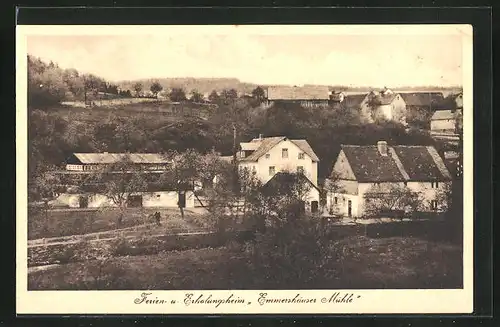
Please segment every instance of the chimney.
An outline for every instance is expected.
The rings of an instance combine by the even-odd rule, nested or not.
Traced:
[[[261,140],[263,139],[263,134],[259,134],[259,135],[258,139]]]
[[[387,142],[385,141],[378,141],[377,145],[379,153],[383,156],[387,156]]]

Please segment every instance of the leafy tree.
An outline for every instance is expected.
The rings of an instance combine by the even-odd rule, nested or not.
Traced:
[[[145,191],[148,186],[143,172],[131,162],[128,156],[124,156],[120,161],[112,164],[106,165],[92,173],[84,182],[83,188],[93,196],[100,195],[104,195],[115,205],[119,208],[119,214],[117,218],[117,225],[120,226],[122,224],[129,197]]]
[[[219,101],[220,97],[216,90],[213,90],[210,94],[208,98],[212,103],[215,103]]]
[[[263,88],[259,86],[252,91],[252,96],[256,99],[260,101],[262,101],[265,97],[265,92]]]
[[[203,95],[199,92],[197,90],[193,90],[191,93],[190,101],[192,102],[199,103],[203,102]]]
[[[157,82],[153,82],[150,88],[150,90],[156,98],[159,95],[157,94],[163,90],[163,88],[160,83],[156,81]]]
[[[143,89],[143,87],[142,83],[138,82],[136,82],[133,86],[133,90],[135,91],[136,95],[136,97],[140,97],[140,93]]]
[[[225,89],[221,92],[220,96],[220,100],[224,101],[222,102],[226,104],[227,104],[233,101],[238,98],[238,94],[236,90],[234,89]]]
[[[281,188],[281,200],[277,201],[271,196],[262,197],[261,207],[268,208],[268,212],[265,216],[265,230],[257,233],[254,241],[246,245],[245,252],[249,259],[248,264],[249,273],[256,277],[260,287],[265,288],[271,287],[274,289],[319,287],[323,281],[336,276],[339,259],[339,251],[332,242],[327,228],[322,225],[320,220],[312,218],[303,210],[303,194],[307,193],[307,186],[298,179],[290,179],[291,183]],[[275,274],[278,270],[281,274]]]
[[[179,102],[184,101],[186,100],[186,96],[185,91],[181,88],[172,88],[172,89],[169,95],[170,100],[174,102]]]

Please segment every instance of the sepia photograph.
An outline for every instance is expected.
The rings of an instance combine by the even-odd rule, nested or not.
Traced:
[[[465,187],[464,177],[471,179],[463,163],[471,160],[472,125],[464,126],[464,121],[472,123],[472,28],[463,25],[353,26],[206,26],[145,27],[48,26],[18,30],[18,87],[24,91],[18,111],[18,139],[17,152],[24,156],[23,177],[19,179],[17,229],[18,257],[17,268],[23,294],[34,294],[30,304],[48,307],[58,294],[95,294],[85,302],[116,291],[127,291],[124,302],[141,309],[141,305],[170,303],[159,311],[175,310],[173,293],[186,311],[193,307],[238,311],[238,305],[277,312],[279,305],[326,306],[332,303],[349,304],[358,299],[373,307],[382,295],[369,297],[370,291],[466,290],[471,297],[472,253],[472,217],[465,214],[465,206],[472,203],[471,182]],[[472,300],[461,293],[451,293],[457,308]],[[423,296],[404,299],[401,305],[425,305]],[[108,294],[103,305],[115,298]]]

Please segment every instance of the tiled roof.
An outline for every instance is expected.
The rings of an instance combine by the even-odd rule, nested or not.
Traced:
[[[306,183],[310,185],[310,187],[314,188],[319,190],[317,186],[315,186],[313,182],[303,174],[296,174],[290,173],[278,172],[265,184],[263,186],[264,190],[268,190],[272,192],[273,195],[278,194],[287,194],[291,192],[295,189],[294,186],[299,183]]]
[[[170,161],[164,155],[156,153],[74,153],[74,156],[83,164],[110,164],[118,162],[122,160],[128,160],[133,163],[140,164],[154,164],[169,163]]]
[[[256,161],[279,143],[287,138],[284,136],[280,136],[278,137],[268,137],[260,139],[254,139],[249,143],[255,143],[260,144],[256,150],[247,157],[239,160],[242,161]],[[305,153],[314,161],[319,161],[319,159],[310,146],[306,140],[293,140],[289,140],[298,147]],[[243,144],[249,144],[248,142]]]
[[[342,149],[352,169],[357,180],[361,182],[366,181],[376,182],[393,181],[403,181],[405,180],[395,162],[390,155],[384,156],[380,155],[377,146],[342,145]]]
[[[444,100],[443,93],[435,92],[416,92],[414,93],[399,93],[405,102],[407,106],[431,107],[434,107]]]
[[[420,181],[448,180],[450,175],[442,159],[437,152],[434,147],[424,146],[396,146],[392,147],[388,146],[388,155],[382,156],[379,152],[377,146],[365,146],[343,145],[342,149],[345,154],[357,181],[362,182],[387,182]]]
[[[306,140],[289,140],[296,145],[314,161],[320,161],[316,154],[315,154],[313,150],[309,144]]]
[[[267,91],[267,96],[268,100],[329,100],[329,91],[328,87],[319,86],[315,86],[293,87],[279,86],[281,87],[269,87]]]
[[[455,117],[454,113],[450,110],[436,110],[431,119],[432,120],[446,120],[455,119]]]

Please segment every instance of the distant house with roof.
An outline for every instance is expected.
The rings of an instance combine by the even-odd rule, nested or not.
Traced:
[[[317,190],[318,186],[318,165],[319,159],[307,141],[302,139],[290,139],[284,136],[270,137],[264,137],[260,134],[259,137],[253,139],[249,142],[244,142],[240,143],[240,150],[237,158],[239,169],[247,169],[256,173],[256,176],[265,184],[269,182],[275,175],[281,172],[297,173],[302,175],[314,185],[313,189]],[[314,207],[318,204],[313,202],[317,201],[319,204],[319,192],[312,190],[308,201],[310,206]]]
[[[398,122],[406,124],[406,103],[401,94],[393,92],[392,90],[385,88],[381,91],[371,91],[367,96],[367,105],[371,112],[371,116],[374,121],[381,119]]]
[[[421,197],[423,211],[440,211],[446,207],[447,203],[438,203],[437,193],[451,182],[451,176],[444,162],[434,147],[430,146],[388,146],[386,141],[380,141],[375,145],[362,146],[358,145],[342,145],[341,150],[333,166],[332,175],[338,180],[334,182],[326,181],[336,187],[325,185],[327,192],[326,206],[329,210],[343,216],[358,217],[363,217],[369,200],[365,195],[377,190],[379,196],[384,196],[384,192],[388,192],[393,187],[398,187],[418,193]]]
[[[430,128],[430,119],[435,110],[441,105],[444,100],[443,94],[440,92],[410,92],[406,93],[400,93],[404,100],[406,104],[407,118],[407,122],[412,125],[416,127],[428,129]]]
[[[276,103],[297,103],[304,107],[309,108],[325,106],[329,106],[330,92],[327,86],[271,86],[267,88],[266,95],[266,101],[264,102],[264,106],[269,107]]]
[[[450,110],[439,110],[435,111],[431,118],[431,133],[456,134],[459,130],[461,126],[461,110],[454,111]]]

